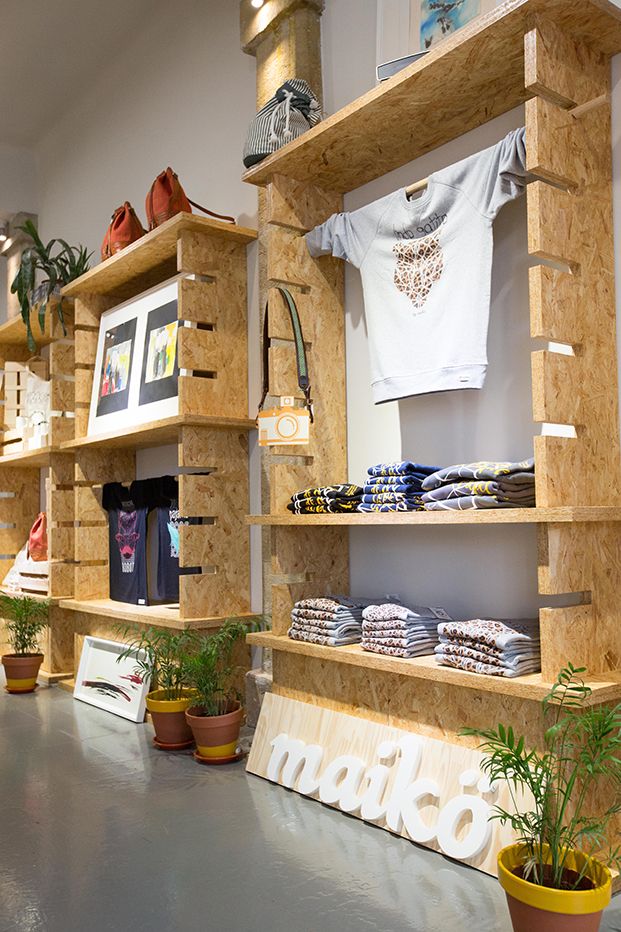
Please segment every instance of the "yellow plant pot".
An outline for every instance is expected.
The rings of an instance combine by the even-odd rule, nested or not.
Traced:
[[[37,678],[43,659],[43,654],[11,654],[3,655],[1,659],[5,671],[7,692],[17,694],[34,692],[37,685]]]
[[[166,690],[153,690],[146,696],[146,706],[149,712],[156,712],[166,713],[183,712],[190,707],[195,695],[194,690],[184,690],[182,698],[174,700],[166,699]]]
[[[506,894],[514,932],[598,932],[602,912],[611,900],[611,873],[603,864],[579,851],[570,852],[566,861],[567,868],[579,872],[588,864],[585,875],[595,884],[594,889],[582,891],[565,891],[541,886],[522,879],[513,872],[525,862],[525,849],[523,845],[512,845],[501,850],[498,855],[498,871],[499,881]],[[546,864],[551,861],[548,853]]]
[[[194,744],[192,732],[185,718],[185,710],[194,702],[195,693],[191,690],[184,690],[182,698],[171,700],[165,698],[166,690],[153,690],[146,696],[146,706],[151,715],[155,733],[155,744],[163,750],[180,750]]]

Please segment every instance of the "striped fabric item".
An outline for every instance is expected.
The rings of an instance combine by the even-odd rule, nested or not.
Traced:
[[[321,121],[322,115],[320,104],[306,81],[298,78],[292,78],[280,86],[274,95],[257,114],[250,125],[243,153],[243,164],[247,169],[258,163],[291,140],[299,137],[311,127]]]

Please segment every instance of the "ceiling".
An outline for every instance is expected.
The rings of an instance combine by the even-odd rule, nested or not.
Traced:
[[[161,6],[159,0],[66,0],[0,0],[0,145],[31,146],[50,128],[58,117],[71,107],[81,88],[130,43],[132,35],[149,18],[149,13]],[[122,89],[114,88],[112,92],[117,93]]]

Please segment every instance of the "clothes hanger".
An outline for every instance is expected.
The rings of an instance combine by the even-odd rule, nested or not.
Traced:
[[[429,178],[425,178],[406,187],[405,190],[406,196],[408,200],[415,194],[427,188],[429,183]]]

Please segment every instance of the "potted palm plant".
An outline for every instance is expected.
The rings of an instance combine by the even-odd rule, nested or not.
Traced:
[[[485,758],[483,767],[491,782],[504,779],[509,784],[514,802],[521,791],[531,795],[532,807],[523,811],[515,804],[510,812],[498,807],[493,817],[514,828],[517,843],[503,849],[498,856],[499,880],[505,891],[515,932],[598,932],[602,912],[611,898],[611,866],[619,867],[621,846],[612,847],[602,856],[611,820],[621,811],[621,704],[612,708],[590,704],[591,691],[580,677],[586,670],[569,665],[562,670],[542,706],[549,725],[544,735],[545,751],[527,750],[524,737],[518,738],[511,727],[501,725],[489,730],[468,729],[463,733],[481,738]]]
[[[146,706],[151,715],[155,732],[154,745],[165,750],[176,750],[193,746],[192,732],[185,718],[185,710],[193,703],[194,695],[187,687],[185,663],[187,653],[191,648],[194,639],[188,632],[149,627],[141,630],[123,628],[123,636],[131,638],[118,660],[133,656],[138,652],[136,659],[136,672],[144,679],[150,678],[152,687],[146,698]]]
[[[187,656],[185,663],[188,681],[195,692],[195,698],[190,708],[186,710],[186,719],[192,730],[197,747],[195,756],[200,762],[214,764],[226,763],[238,759],[237,748],[243,713],[238,692],[234,687],[233,680],[238,668],[232,663],[232,653],[236,642],[247,634],[251,623],[243,623],[229,619],[213,634],[198,639],[196,650]]]
[[[84,246],[70,246],[65,240],[54,238],[44,245],[32,220],[27,220],[23,225],[17,228],[29,236],[33,245],[23,251],[18,271],[11,285],[11,292],[17,295],[23,320],[25,324],[29,349],[34,352],[36,347],[31,324],[31,311],[37,309],[41,333],[45,333],[45,317],[48,303],[54,303],[59,320],[66,336],[61,288],[88,271],[91,255]],[[43,279],[37,287],[37,277],[42,275]]]
[[[44,656],[39,650],[39,636],[48,624],[49,601],[40,600],[27,596],[11,596],[0,593],[0,617],[5,619],[8,640],[13,652],[2,656],[1,660],[5,671],[6,681],[6,688],[9,693],[24,693],[35,692],[38,673]]]

